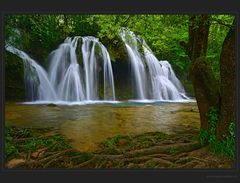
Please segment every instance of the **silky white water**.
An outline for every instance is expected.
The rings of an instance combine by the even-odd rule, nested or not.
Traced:
[[[68,103],[79,104],[86,104],[106,102],[112,102],[116,101],[114,81],[114,74],[112,68],[110,56],[105,46],[97,38],[90,36],[82,37],[76,36],[72,38],[68,37],[58,48],[50,53],[47,60],[47,68],[45,69],[24,52],[6,43],[6,50],[18,56],[23,60],[24,66],[24,77],[26,89],[26,100],[31,102],[64,104]],[[134,94],[134,100],[139,100],[144,102],[149,101],[178,101],[189,100],[185,93],[183,86],[176,76],[171,66],[168,61],[159,61],[155,56],[144,40],[140,38],[126,28],[120,29],[120,36],[124,43],[128,54],[131,68],[131,75],[128,79],[132,80],[132,86]],[[139,46],[142,47],[143,53],[140,53]],[[100,96],[100,90],[102,90],[102,96]]]
[[[66,38],[64,42],[57,49],[50,53],[48,60],[49,68],[46,70],[24,52],[19,50],[12,46],[6,44],[6,50],[21,57],[24,62],[24,71],[27,96],[27,101],[64,101],[71,102],[88,101],[99,100],[99,76],[100,70],[103,70],[103,85],[104,95],[102,100],[107,101],[115,101],[115,96],[114,81],[110,57],[108,52],[104,45],[97,40],[99,39],[90,36],[84,37],[77,36],[73,38]],[[77,51],[78,46],[81,46],[83,62],[82,67],[79,63]]]
[[[152,52],[144,40],[138,37],[132,32],[126,28],[122,28],[119,32],[121,38],[125,44],[129,57],[131,67],[132,71],[133,83],[133,88],[136,98],[140,100],[150,99],[157,100],[176,100],[189,99],[185,94],[184,88],[176,76],[171,66],[168,61],[159,61]],[[138,43],[142,48],[144,53],[144,57],[140,55]]]
[[[47,73],[44,69],[43,67],[42,67],[38,64],[24,52],[15,48],[11,46],[7,45],[6,50],[18,56],[23,60],[24,66],[24,74],[25,84],[27,92],[27,96],[26,96],[28,100],[32,101],[36,99],[41,100],[56,100],[57,96],[55,91],[53,87],[49,81]]]

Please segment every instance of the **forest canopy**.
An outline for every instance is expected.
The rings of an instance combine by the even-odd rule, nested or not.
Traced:
[[[185,52],[178,43],[181,41],[187,41],[188,35],[189,15],[44,15],[36,14],[34,15],[8,15],[5,19],[5,36],[6,40],[10,40],[14,45],[20,49],[24,50],[35,58],[40,61],[44,61],[49,53],[54,49],[68,36],[94,36],[99,38],[102,43],[106,46],[110,53],[112,61],[124,59],[124,54],[123,44],[119,37],[118,32],[119,28],[123,27],[127,27],[145,40],[159,60],[168,60],[172,65],[178,75],[184,76],[188,72],[188,68],[191,62]],[[210,28],[208,46],[207,57],[211,62],[211,64],[217,79],[219,79],[219,62],[221,47],[224,39],[232,23],[234,16],[228,15],[212,15],[210,18]]]

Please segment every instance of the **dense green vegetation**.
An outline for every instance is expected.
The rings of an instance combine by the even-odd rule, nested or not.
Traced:
[[[188,74],[189,67],[191,63],[185,52],[178,43],[181,41],[187,41],[188,35],[189,16],[185,15],[39,15],[9,15],[5,17],[5,38],[18,48],[26,52],[43,65],[45,65],[48,54],[54,49],[68,36],[89,36],[87,35],[98,37],[102,43],[106,46],[110,54],[112,61],[122,61],[126,60],[126,52],[120,39],[118,32],[119,28],[123,27],[127,27],[144,39],[153,51],[159,60],[168,60],[172,65],[177,75],[183,83],[187,91],[190,95],[194,95],[190,80]],[[207,57],[211,63],[213,69],[217,79],[219,80],[219,61],[222,44],[228,30],[233,20],[233,16],[227,15],[212,15],[210,21],[210,27],[208,49]],[[18,67],[9,62],[14,62],[15,59],[9,57],[10,53],[6,53],[7,89],[19,84],[21,80],[15,83],[11,83],[8,79],[19,77],[22,73],[14,70]],[[17,100],[10,95],[12,91],[7,93],[7,99]],[[9,74],[11,69],[13,73]]]
[[[229,133],[222,141],[218,140],[216,135],[217,133],[217,124],[219,120],[218,117],[218,113],[216,108],[214,107],[212,107],[210,111],[206,114],[208,118],[209,122],[209,128],[207,129],[203,129],[200,133],[200,141],[202,144],[203,145],[209,144],[210,145],[210,149],[213,153],[220,154],[229,158],[229,159],[233,159],[235,158],[236,150],[235,142],[236,140],[235,129],[235,123],[233,122],[230,123],[228,131],[229,131]]]
[[[119,38],[118,31],[120,27],[127,27],[134,32],[144,38],[158,58],[162,60],[168,59],[174,67],[180,72],[179,75],[183,74],[186,68],[189,64],[189,59],[179,45],[180,41],[188,39],[188,16],[184,15],[102,15],[23,15],[18,15],[14,16],[6,16],[5,33],[6,40],[10,37],[19,48],[24,50],[36,57],[41,59],[46,57],[49,52],[55,48],[68,36],[74,36],[76,35],[85,36],[89,35],[98,37],[108,48],[112,54],[112,60],[121,59],[122,54],[117,48],[122,46],[122,42]],[[211,18],[211,24],[209,36],[209,42],[208,57],[213,63],[214,70],[217,71],[219,56],[223,40],[233,20],[233,16],[223,15],[213,15]]]

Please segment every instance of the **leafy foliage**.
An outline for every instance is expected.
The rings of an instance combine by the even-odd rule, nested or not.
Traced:
[[[119,36],[119,29],[122,27],[127,27],[136,34],[142,37],[152,50],[159,60],[168,60],[171,64],[177,75],[190,93],[193,93],[190,85],[188,73],[191,62],[183,49],[180,47],[179,42],[188,40],[189,15],[131,15],[127,14],[115,15],[70,15],[66,14],[52,15],[7,15],[5,21],[5,38],[10,42],[20,49],[24,50],[43,65],[44,65],[48,55],[55,48],[68,36],[94,36],[99,38],[102,43],[106,46],[110,54],[112,61],[119,60],[126,60],[127,56],[124,45]],[[207,57],[209,60],[217,78],[220,79],[219,64],[220,53],[222,48],[222,44],[225,37],[233,20],[234,16],[230,15],[211,15]]]
[[[219,63],[220,59],[220,55],[222,47],[223,42],[231,25],[233,21],[234,17],[230,15],[212,15],[210,21],[211,21],[209,33],[208,42],[208,50],[207,55],[208,59],[211,63],[213,70],[217,79],[220,80]]]
[[[229,158],[230,159],[234,159],[235,157],[236,150],[235,147],[235,142],[236,138],[235,133],[235,123],[233,122],[230,123],[229,128],[229,135],[227,136],[221,141],[217,139],[216,134],[218,119],[218,113],[215,107],[212,107],[209,112],[209,113],[205,114],[208,116],[209,126],[210,127],[206,130],[202,130],[200,133],[199,138],[202,145],[204,145],[209,144],[210,146],[211,151],[214,153],[223,155]]]

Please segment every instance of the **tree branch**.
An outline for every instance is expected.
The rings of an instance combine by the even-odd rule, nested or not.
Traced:
[[[233,28],[235,26],[232,24],[228,24],[218,19],[212,19],[212,24],[219,24],[225,26],[229,28]]]

